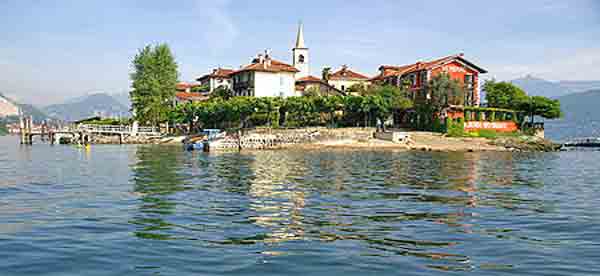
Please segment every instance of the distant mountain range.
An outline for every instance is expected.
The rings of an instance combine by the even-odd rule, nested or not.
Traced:
[[[600,121],[600,108],[598,107],[600,104],[600,89],[596,90],[592,90],[585,92],[575,93],[560,97],[558,99],[561,103],[561,107],[564,113],[565,119],[572,120],[582,121],[583,120],[595,120]]]
[[[31,116],[35,122],[40,122],[45,120],[50,119],[45,113],[38,108],[32,105],[28,104],[23,104],[19,103],[14,100],[7,97],[0,93],[0,118],[2,117],[7,118],[7,122],[13,122],[18,120],[19,110],[26,116]]]
[[[552,98],[556,98],[575,93],[583,92],[598,89],[600,89],[600,81],[562,81],[554,82],[534,77],[528,74],[528,76],[510,81],[512,83],[520,87],[528,93],[529,95],[544,96]]]
[[[108,117],[130,117],[129,107],[123,104],[113,97],[104,93],[97,93],[68,100],[64,103],[60,104],[56,104],[44,107],[43,111],[51,117],[66,121],[74,121],[95,116]]]
[[[547,120],[545,124],[546,128],[546,136],[553,140],[560,141],[564,141],[578,137],[600,137],[600,110],[597,105],[600,104],[600,89],[583,92],[570,94],[557,98],[561,103],[561,108],[565,116],[558,120]]]
[[[129,107],[131,106],[131,102],[129,97],[129,93],[127,92],[121,92],[123,93],[119,93],[111,94],[112,97],[124,106]]]

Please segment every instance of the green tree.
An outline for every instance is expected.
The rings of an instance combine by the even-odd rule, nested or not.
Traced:
[[[522,109],[522,105],[527,103],[529,99],[525,91],[509,82],[497,82],[494,80],[489,80],[483,85],[483,89],[486,93],[486,100],[489,107],[502,108],[509,109],[518,110]]]
[[[320,95],[320,89],[317,87],[313,86],[311,87],[310,87],[304,91],[303,96],[311,97],[315,97]]]
[[[331,73],[331,67],[325,67],[324,69],[323,67],[322,74],[322,80],[326,82],[326,84],[329,80],[329,77]]]
[[[211,97],[223,99],[221,100],[228,100],[235,96],[233,91],[227,87],[223,86],[219,86],[212,92]]]
[[[5,135],[9,133],[7,128],[6,123],[4,120],[0,119],[0,136]]]
[[[435,112],[440,112],[445,107],[452,105],[464,105],[464,88],[457,80],[453,79],[446,73],[442,73],[432,77],[426,87],[427,92],[427,99],[425,99],[426,105],[428,105],[431,110]]]
[[[521,110],[527,112],[531,123],[533,123],[535,116],[539,116],[546,119],[554,119],[562,117],[560,102],[557,100],[550,99],[546,97],[540,96],[532,96],[525,102],[521,106]]]
[[[160,44],[155,46],[148,45],[141,49],[135,57],[132,63],[133,67],[133,72],[130,76],[132,81],[132,89],[130,93],[130,97],[132,102],[132,107],[135,119],[144,124],[148,124],[155,125],[168,119],[168,113],[171,108],[176,89],[176,85],[178,81],[178,67],[172,54],[167,44]]]
[[[346,92],[349,93],[353,93],[361,96],[372,95],[376,93],[377,92],[371,88],[373,87],[369,87],[363,84],[357,83],[354,84],[347,88]]]

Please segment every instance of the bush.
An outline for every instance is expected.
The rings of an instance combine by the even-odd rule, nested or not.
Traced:
[[[85,122],[85,124],[107,125],[129,125],[130,123],[130,119],[118,119],[104,118],[106,119],[96,120]]]
[[[446,122],[447,136],[452,137],[462,137],[465,135],[464,126],[464,118],[459,118],[456,123],[450,118],[446,118]]]

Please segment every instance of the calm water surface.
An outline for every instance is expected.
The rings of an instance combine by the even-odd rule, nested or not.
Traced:
[[[540,154],[392,152],[386,151],[274,151],[210,154],[182,152],[178,147],[144,146],[94,146],[88,151],[68,146],[19,146],[15,137],[0,137],[0,275],[199,275],[203,274],[308,275],[364,275],[368,273],[414,275],[460,274],[494,275],[600,275],[600,152],[572,152]]]

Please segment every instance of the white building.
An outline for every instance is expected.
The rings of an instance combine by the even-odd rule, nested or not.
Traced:
[[[231,69],[220,68],[212,70],[212,73],[202,76],[196,79],[201,86],[206,86],[209,88],[208,93],[212,93],[216,88],[221,87],[228,89],[232,89],[232,83],[231,74],[235,71]]]
[[[292,50],[292,66],[283,62],[275,60],[265,51],[264,55],[260,54],[253,60],[251,64],[244,66],[240,69],[230,73],[231,83],[231,87],[235,95],[240,96],[273,97],[278,97],[301,96],[301,92],[296,90],[296,80],[303,80],[310,76],[309,57],[309,50],[305,45],[303,31],[303,25],[299,24],[295,46]]]
[[[235,71],[231,74],[233,90],[236,96],[274,97],[282,97],[297,96],[295,89],[295,74],[300,71],[292,66],[276,60],[272,59],[268,53],[264,55],[260,54],[253,60],[251,64],[244,66],[239,70]]]

